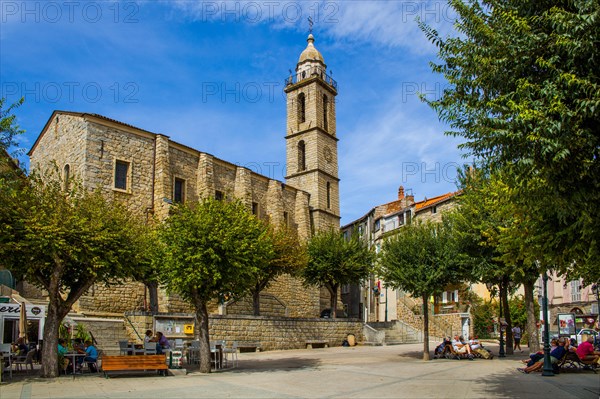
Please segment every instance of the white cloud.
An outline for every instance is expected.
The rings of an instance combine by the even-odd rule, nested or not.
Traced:
[[[434,51],[434,47],[428,42],[417,26],[416,18],[433,26],[442,33],[450,32],[455,15],[445,1],[405,1],[389,0],[372,1],[368,0],[346,1],[317,0],[313,1],[272,1],[268,0],[252,1],[195,1],[179,0],[166,2],[184,16],[200,22],[218,22],[256,24],[267,23],[273,28],[307,31],[309,17],[313,20],[315,31],[323,33],[343,43],[370,42],[376,45],[405,48],[417,54],[430,53]]]

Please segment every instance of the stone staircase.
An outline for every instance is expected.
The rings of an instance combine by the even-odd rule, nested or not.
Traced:
[[[133,339],[127,333],[125,327],[124,320],[116,318],[103,318],[95,317],[95,318],[76,315],[72,315],[71,318],[78,324],[84,325],[88,331],[92,333],[97,342],[97,347],[102,350],[104,354],[111,355],[119,355],[120,351],[118,341],[123,340],[131,341]]]
[[[383,335],[383,337],[380,336],[379,341],[381,342],[369,343],[365,342],[365,344],[380,345],[393,345],[423,342],[423,335],[422,331],[413,327],[408,324],[398,320],[394,321],[388,322],[371,322],[367,325]]]

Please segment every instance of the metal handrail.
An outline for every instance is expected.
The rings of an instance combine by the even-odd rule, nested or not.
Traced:
[[[310,70],[304,71],[294,74],[292,74],[287,78],[284,81],[285,86],[288,86],[309,78],[313,76],[318,76],[328,84],[337,90],[338,86],[337,82],[333,78],[323,71],[323,68],[316,67],[312,67]]]
[[[124,314],[124,317],[130,325],[137,336],[142,342],[144,341],[143,339],[137,331],[135,327],[130,320],[126,314]]]

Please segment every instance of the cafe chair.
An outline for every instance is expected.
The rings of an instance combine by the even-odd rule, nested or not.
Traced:
[[[12,379],[12,367],[11,348],[11,344],[9,343],[7,344],[0,344],[0,354],[2,354],[2,362],[5,363],[1,365],[2,367],[3,372],[4,370],[4,366],[6,366],[6,370],[8,370],[10,377],[11,381]]]
[[[148,342],[144,344],[145,354],[148,355],[156,355],[157,353],[156,344],[157,346],[156,342]]]
[[[200,341],[195,340],[191,342],[191,346],[188,349],[188,359],[189,364],[198,364],[200,360]]]
[[[221,359],[222,361],[222,353],[217,346],[217,344],[222,345],[221,341],[216,341],[218,342],[210,342],[211,363],[214,365],[215,369],[219,369],[222,368]]]
[[[120,355],[129,355],[130,353],[129,345],[127,340],[121,340],[117,342],[119,343]]]
[[[16,366],[16,370],[21,371],[24,364],[25,369],[26,373],[28,371],[27,366],[29,364],[32,372],[34,370],[33,361],[35,357],[36,353],[36,349],[33,349],[28,351],[26,356],[21,356],[15,359],[12,363]]]
[[[231,359],[232,365],[233,367],[237,367],[238,359],[238,343],[237,341],[233,341],[231,347],[229,348],[225,345],[225,341],[223,341],[223,346],[224,362],[227,366],[229,363],[229,357],[231,354]]]

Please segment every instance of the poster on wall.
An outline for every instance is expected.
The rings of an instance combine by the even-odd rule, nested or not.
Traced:
[[[571,313],[569,314],[558,314],[558,318],[559,334],[561,336],[567,335],[568,336],[576,334],[575,321],[575,315]]]

